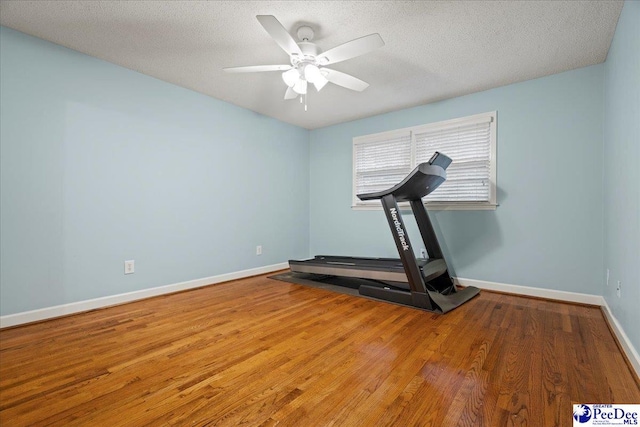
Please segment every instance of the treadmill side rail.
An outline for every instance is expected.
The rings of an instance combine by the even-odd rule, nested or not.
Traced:
[[[289,263],[291,271],[296,272],[345,277],[350,277],[382,281],[403,282],[408,282],[404,269],[380,269],[364,268],[355,263],[353,265],[335,264],[316,262],[290,260]]]

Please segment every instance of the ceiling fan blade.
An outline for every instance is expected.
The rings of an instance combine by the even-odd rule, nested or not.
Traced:
[[[287,100],[296,98],[298,95],[293,89],[292,87],[287,87],[287,89],[284,96],[284,99]]]
[[[290,65],[256,65],[254,66],[249,66],[231,67],[223,68],[224,72],[235,73],[261,72],[270,71],[287,71],[293,67]]]
[[[367,88],[369,84],[359,79],[348,74],[337,71],[332,69],[322,68],[321,71],[326,77],[328,81],[337,85],[356,91],[362,91]]]
[[[320,64],[325,65],[332,64],[353,58],[365,54],[383,46],[385,44],[381,37],[377,32],[345,43],[320,54],[317,58]]]
[[[264,28],[282,49],[290,55],[295,54],[302,55],[302,52],[300,48],[292,37],[278,20],[272,15],[257,15],[256,17]]]

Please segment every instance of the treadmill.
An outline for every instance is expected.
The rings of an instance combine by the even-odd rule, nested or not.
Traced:
[[[435,152],[429,161],[419,165],[399,183],[391,188],[382,191],[356,195],[361,200],[380,200],[392,233],[400,258],[365,258],[319,255],[307,260],[290,260],[289,265],[292,272],[326,276],[333,276],[359,279],[358,291],[361,295],[438,313],[445,313],[467,302],[479,293],[479,289],[471,286],[458,290],[448,272],[448,268],[422,199],[433,191],[446,180],[446,169],[453,161],[443,153]],[[415,257],[397,202],[409,202],[415,218],[428,255],[426,259]]]

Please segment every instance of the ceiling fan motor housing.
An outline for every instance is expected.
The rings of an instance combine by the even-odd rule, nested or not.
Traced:
[[[303,53],[302,57],[297,59],[297,63],[304,61],[315,61],[315,57],[319,54],[319,50],[316,44],[309,42],[303,41],[297,43]],[[295,59],[292,55],[292,63]],[[296,65],[295,63],[292,65]]]

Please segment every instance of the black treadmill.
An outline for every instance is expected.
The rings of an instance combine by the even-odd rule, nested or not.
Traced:
[[[400,258],[365,258],[319,255],[307,260],[289,260],[291,272],[328,276],[333,276],[365,279],[358,288],[360,294],[374,298],[444,314],[479,294],[479,289],[471,286],[460,290],[456,288],[450,275],[435,233],[422,199],[433,191],[446,180],[446,169],[453,161],[443,153],[435,152],[429,161],[419,165],[399,183],[388,190],[356,195],[361,200],[381,200]],[[428,259],[419,259],[415,257],[397,202],[408,201],[413,212],[428,255]]]

